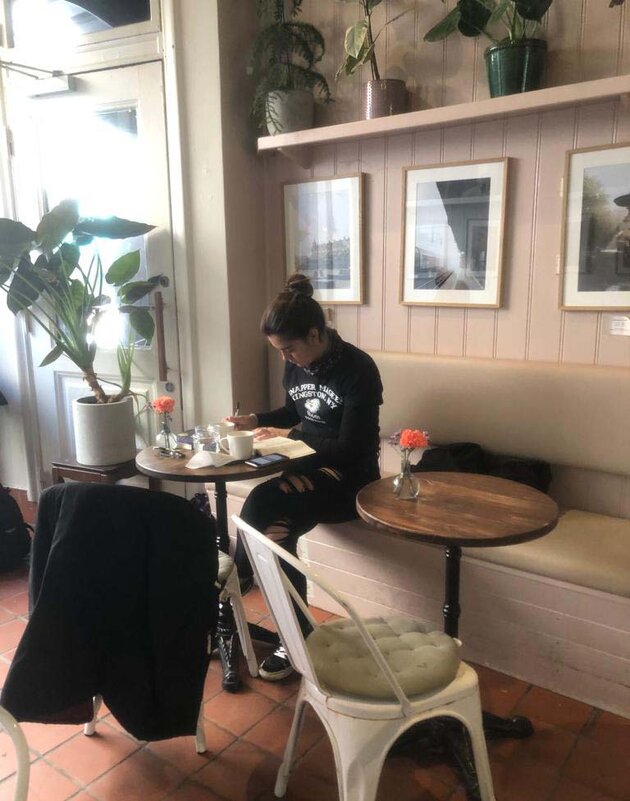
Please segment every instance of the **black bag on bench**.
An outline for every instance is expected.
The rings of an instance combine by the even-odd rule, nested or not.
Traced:
[[[445,445],[439,445],[425,450],[419,463],[411,468],[415,472],[436,472],[447,471],[491,475],[523,483],[543,492],[547,492],[552,478],[550,465],[542,460],[499,455],[488,452],[476,443],[452,443]]]

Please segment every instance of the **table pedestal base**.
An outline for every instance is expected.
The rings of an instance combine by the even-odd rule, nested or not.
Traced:
[[[468,801],[480,801],[480,794],[470,738],[463,724],[451,718],[441,717],[415,725],[399,738],[389,753],[403,754],[412,758],[420,753],[427,759],[441,762],[448,761],[457,772],[464,785]]]
[[[482,711],[484,733],[487,740],[506,739],[504,738],[523,739],[532,735],[534,731],[533,725],[529,719],[523,716],[514,716],[507,718],[503,718],[491,713]]]
[[[465,787],[468,801],[480,801],[480,793],[470,738],[463,724],[451,718],[444,717],[417,724],[402,735],[393,747],[390,753],[400,753],[411,757],[419,753],[440,760],[448,760],[457,772]],[[533,727],[528,719],[520,716],[504,719],[489,713],[483,712],[484,733],[487,739],[511,738],[523,738],[533,734]]]

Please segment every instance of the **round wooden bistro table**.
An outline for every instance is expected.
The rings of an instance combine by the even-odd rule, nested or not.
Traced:
[[[457,637],[460,612],[459,596],[461,551],[464,546],[489,547],[509,545],[535,539],[549,533],[557,524],[559,511],[556,503],[545,494],[526,485],[497,477],[467,473],[443,472],[425,472],[414,474],[420,483],[420,494],[415,500],[401,500],[394,496],[391,477],[372,482],[359,491],[356,501],[357,511],[363,520],[386,534],[411,540],[442,545],[445,550],[445,588],[443,612],[445,634]],[[484,712],[484,727],[488,737],[525,737],[534,732],[531,723],[519,715],[507,721]]]
[[[139,472],[154,479],[169,481],[197,483],[210,483],[214,485],[214,493],[216,504],[216,523],[220,549],[227,553],[229,546],[226,482],[231,481],[238,481],[271,475],[280,471],[278,465],[263,467],[252,467],[241,461],[232,463],[221,467],[206,466],[201,468],[188,468],[187,465],[194,452],[184,450],[185,458],[178,458],[162,455],[150,447],[142,450],[136,456],[136,466]]]
[[[253,467],[241,461],[219,467],[207,466],[195,469],[187,467],[188,461],[195,454],[186,450],[184,459],[163,455],[149,447],[142,450],[136,455],[136,466],[139,472],[154,480],[199,483],[210,483],[214,485],[217,536],[219,549],[228,554],[229,544],[226,482],[262,477],[279,472],[278,464],[265,467]],[[230,604],[220,604],[217,632],[218,647],[224,675],[223,682],[224,689],[234,692],[240,687],[240,680],[238,675],[239,645]],[[261,627],[250,624],[250,635],[259,641],[276,643],[273,633]]]

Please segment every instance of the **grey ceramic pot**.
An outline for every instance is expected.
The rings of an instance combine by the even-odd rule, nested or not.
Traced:
[[[267,94],[266,109],[266,124],[268,132],[272,135],[305,129],[313,127],[314,117],[314,99],[311,91],[300,89],[276,90]]]

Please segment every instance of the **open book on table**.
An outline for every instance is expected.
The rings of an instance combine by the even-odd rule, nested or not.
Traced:
[[[271,453],[278,453],[293,459],[309,455],[315,453],[315,450],[302,441],[298,440],[294,440],[287,437],[273,437],[268,439],[260,440],[255,441],[254,446],[256,452],[260,455],[267,455]]]

